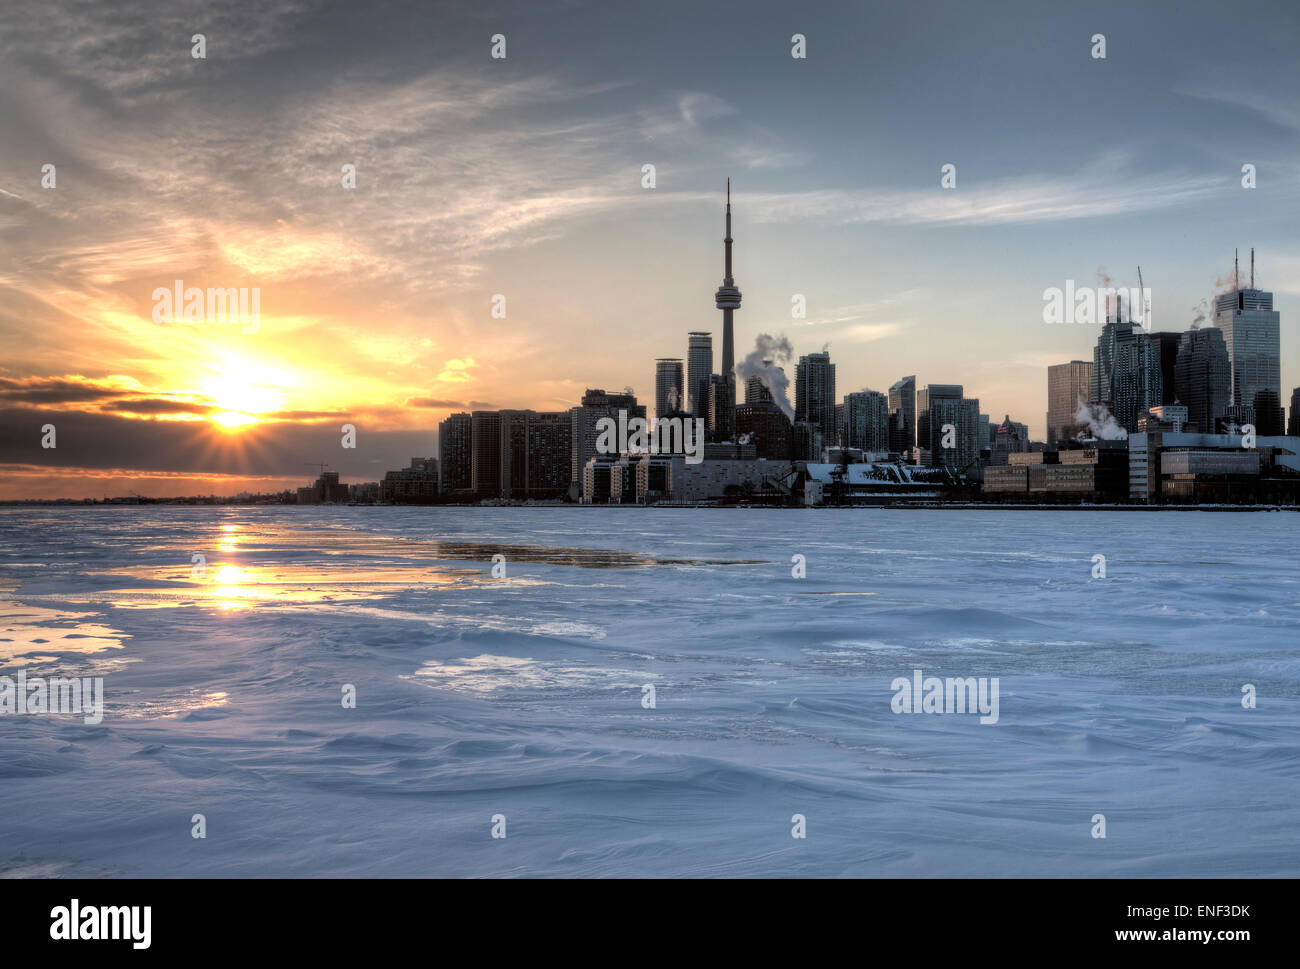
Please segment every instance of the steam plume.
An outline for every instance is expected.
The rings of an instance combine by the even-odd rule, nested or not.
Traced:
[[[757,335],[754,349],[735,367],[738,383],[756,376],[769,391],[774,401],[790,420],[794,420],[794,409],[788,398],[789,377],[776,365],[788,361],[793,357],[793,347],[784,335],[774,337],[766,333]]]

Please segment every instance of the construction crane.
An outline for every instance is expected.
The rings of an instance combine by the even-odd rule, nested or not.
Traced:
[[[326,463],[320,463],[304,462],[304,466],[311,466],[319,469],[319,474],[323,475],[325,468],[331,467]]]

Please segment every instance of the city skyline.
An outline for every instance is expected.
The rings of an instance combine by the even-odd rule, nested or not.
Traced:
[[[1235,253],[1230,291],[1215,297],[1213,323],[1200,314],[1186,332],[1152,332],[1146,295],[1133,291],[1127,304],[1109,285],[1085,294],[1105,316],[1090,365],[1077,360],[1047,367],[1049,405],[1044,438],[1033,447],[1050,449],[1066,437],[1133,433],[1150,407],[1190,404],[1193,424],[1212,434],[1225,419],[1229,426],[1259,423],[1262,435],[1282,434],[1286,427],[1279,385],[1279,314],[1273,310],[1273,294],[1255,286],[1255,252],[1251,248],[1248,278],[1242,278]],[[798,356],[794,400],[790,400],[784,371],[768,354],[788,360],[794,352],[785,336],[760,335],[746,363],[746,405],[750,405],[756,383],[773,414],[767,418],[746,406],[741,429],[737,425],[733,314],[742,301],[733,276],[731,180],[727,178],[725,198],[724,277],[714,299],[723,316],[722,373],[712,373],[712,332],[688,332],[689,384],[695,394],[689,412],[714,443],[756,440],[758,458],[824,460],[823,447],[859,448],[872,453],[900,452],[897,459],[964,473],[979,462],[1001,463],[1002,440],[994,441],[997,426],[960,385],[927,384],[917,391],[913,374],[894,383],[887,394],[867,388],[836,395],[835,366],[827,350]],[[495,499],[589,500],[601,471],[586,467],[596,448],[598,422],[648,413],[629,386],[620,395],[589,388],[578,405],[566,410],[539,413],[531,408],[481,408],[450,413],[437,427],[437,459],[412,458],[410,468],[386,470],[383,482],[347,484],[324,462],[315,485],[284,489],[301,503],[343,500],[431,500],[460,491]],[[684,393],[682,358],[656,358],[653,418],[677,414]],[[1013,427],[1015,451],[1030,446],[1029,426],[1006,415],[999,432]],[[1220,336],[1222,363],[1204,359],[1202,332]],[[219,414],[213,421],[239,429],[257,422],[238,414]],[[1229,379],[1222,389],[1210,381],[1207,365],[1217,366]],[[772,426],[777,410],[794,413],[786,431]],[[343,448],[355,448],[355,425],[344,424]],[[469,428],[467,450],[458,439],[465,435],[460,423]],[[951,428],[955,436],[944,445],[939,438]],[[904,401],[903,388],[911,383],[912,398]],[[184,300],[178,281],[174,305]],[[907,433],[915,418],[915,438]]]
[[[0,151],[0,335],[0,498],[264,491],[301,485],[303,462],[331,461],[350,479],[376,480],[414,455],[437,453],[436,425],[454,411],[571,408],[589,388],[632,389],[653,408],[657,358],[689,360],[688,332],[727,336],[716,317],[718,197],[734,174],[737,276],[745,281],[745,312],[734,321],[734,358],[744,359],[760,333],[785,334],[799,358],[828,348],[838,372],[837,401],[864,388],[884,393],[905,373],[925,385],[958,382],[988,415],[1008,414],[1042,438],[1048,366],[1090,358],[1100,327],[1042,323],[1042,291],[1067,283],[1135,285],[1139,263],[1153,296],[1154,330],[1183,332],[1223,287],[1233,248],[1258,251],[1258,286],[1273,293],[1281,322],[1281,403],[1300,380],[1300,253],[1295,240],[1300,120],[1283,92],[1294,89],[1296,25],[1265,3],[1242,15],[1199,8],[1173,21],[1117,6],[1082,17],[1024,7],[983,18],[956,5],[943,8],[954,29],[934,37],[918,11],[791,12],[757,4],[740,40],[721,45],[734,26],[706,13],[683,35],[612,12],[600,37],[582,29],[582,4],[549,17],[515,9],[500,18],[451,12],[439,30],[402,35],[392,17],[274,4],[263,19],[234,14],[204,22],[212,44],[206,60],[190,58],[190,24],[130,19],[124,34],[58,25],[58,4],[6,15],[0,117],[14,134]],[[186,286],[260,288],[262,317],[255,333],[225,324],[156,324],[151,294],[180,278]],[[1250,58],[1261,80],[1250,88],[1206,65],[1209,55]],[[860,51],[883,22],[912,57]],[[851,125],[813,124],[819,101],[853,112]],[[1051,96],[1059,110],[1027,127],[1016,112]],[[39,453],[40,427],[51,420],[60,428],[59,450]],[[1106,60],[1089,57],[1088,37],[1105,28],[1111,39]],[[493,61],[488,40],[498,29],[509,38],[509,56]],[[339,449],[341,424],[357,427],[356,452]],[[807,36],[807,59],[790,58],[794,32]],[[1244,163],[1259,169],[1257,188],[1241,187]],[[43,165],[57,166],[57,187],[41,187]],[[956,165],[956,187],[940,188],[944,164]],[[901,84],[910,94],[906,111],[888,97]],[[339,170],[355,165],[355,189],[341,186]],[[1125,92],[1136,83],[1148,93],[1142,109]],[[1134,56],[1132,36],[1161,37]],[[791,316],[793,297],[806,299],[807,316]]]

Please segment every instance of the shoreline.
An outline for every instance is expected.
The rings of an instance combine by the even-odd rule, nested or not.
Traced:
[[[491,509],[499,508],[542,509],[572,508],[577,509],[752,510],[805,511],[851,510],[856,511],[888,510],[1045,511],[1204,512],[1300,512],[1300,505],[1221,505],[1056,504],[949,502],[914,502],[883,504],[827,505],[815,506],[684,504],[661,502],[650,504],[586,504],[565,502],[479,505],[475,503],[413,504],[371,504],[339,505],[325,503],[304,505],[282,503],[194,502],[162,499],[148,502],[92,502],[25,500],[0,501],[0,508],[78,509],[123,508],[255,508],[296,509],[391,508],[409,509],[422,508]]]

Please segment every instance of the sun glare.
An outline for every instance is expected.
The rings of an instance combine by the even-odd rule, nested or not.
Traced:
[[[224,429],[236,429],[259,423],[260,415],[279,409],[283,406],[283,397],[278,391],[257,385],[244,377],[227,373],[205,378],[202,387],[204,395],[211,399],[219,409],[209,417],[216,425]]]

